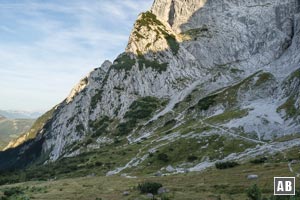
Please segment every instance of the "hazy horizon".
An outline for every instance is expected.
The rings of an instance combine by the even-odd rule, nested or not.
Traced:
[[[45,3],[39,0],[12,1],[5,0],[0,2],[0,72],[1,76],[0,83],[1,92],[0,105],[0,110],[9,110],[34,111],[43,112],[48,110],[66,98],[74,85],[89,72],[95,68],[100,66],[104,60],[108,59],[112,61],[115,57],[125,49],[129,36],[130,32],[139,13],[150,8],[153,1],[149,0],[133,1],[135,0],[124,0],[120,1],[116,0],[96,0],[86,1],[82,0],[66,1],[62,2],[57,0]]]

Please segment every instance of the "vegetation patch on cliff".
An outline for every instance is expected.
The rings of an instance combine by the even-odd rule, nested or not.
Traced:
[[[164,26],[157,18],[152,12],[148,11],[146,12],[141,14],[141,16],[136,22],[136,26],[140,31],[141,27],[145,26],[149,29],[147,30],[151,30],[151,25],[152,25]]]
[[[90,103],[91,107],[91,111],[94,110],[97,106],[97,104],[100,100],[101,102],[103,90],[96,90],[95,94],[91,99],[91,105]]]
[[[169,63],[159,63],[159,62],[154,60],[154,61],[149,60],[144,57],[145,56],[140,55],[139,57],[138,55],[138,59],[139,69],[142,70],[144,66],[146,68],[151,68],[159,72],[159,73],[163,73],[162,72],[167,70],[168,64]]]
[[[137,21],[135,26],[136,30],[132,33],[137,37],[138,40],[143,39],[147,39],[143,35],[139,33],[142,27],[147,27],[147,30],[150,31],[150,30],[156,32],[156,41],[161,37],[165,38],[170,48],[174,55],[177,55],[178,52],[180,47],[178,41],[177,43],[176,37],[168,32],[165,26],[162,22],[157,19],[156,15],[150,12],[144,12],[146,13],[142,13],[141,16]],[[147,49],[150,45],[152,44],[147,44]]]
[[[143,97],[138,99],[131,104],[128,111],[126,112],[124,117],[126,121],[127,122],[120,123],[118,127],[118,135],[125,135],[132,131],[133,129],[140,121],[149,119],[153,114],[156,110],[157,110],[162,106],[162,102],[158,99],[157,98],[148,96],[149,97]]]
[[[279,107],[278,107],[277,111],[280,112],[278,111],[284,110],[286,114],[288,117],[292,117],[296,115],[297,114],[297,110],[295,106],[295,101],[293,97],[289,97],[291,98],[288,98],[286,102]]]
[[[114,69],[118,71],[123,70],[127,71],[126,72],[131,70],[135,63],[136,63],[135,59],[133,59],[127,54],[121,54],[114,62],[114,63],[111,67],[111,69]]]
[[[89,124],[89,126],[92,132],[92,137],[98,137],[108,132],[108,129],[109,125],[112,121],[108,116],[105,116],[101,117],[101,118],[94,121],[90,121]]]

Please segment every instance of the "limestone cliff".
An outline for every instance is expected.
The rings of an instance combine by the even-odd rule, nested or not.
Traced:
[[[150,11],[140,14],[134,26],[125,53],[119,55],[113,63],[106,61],[101,67],[94,70],[73,89],[69,97],[56,108],[52,116],[37,133],[37,137],[26,144],[27,139],[21,139],[25,142],[16,153],[20,156],[38,142],[45,161],[54,161],[62,157],[75,156],[83,152],[100,148],[104,145],[112,143],[115,139],[126,139],[130,144],[157,133],[164,123],[171,120],[176,121],[176,127],[196,119],[198,124],[206,123],[210,130],[204,133],[220,133],[238,137],[260,144],[288,134],[299,133],[299,108],[300,28],[299,1],[294,0],[172,0],[156,0]],[[147,108],[141,109],[144,104]]]

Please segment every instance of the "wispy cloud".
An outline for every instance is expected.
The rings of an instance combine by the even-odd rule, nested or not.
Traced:
[[[0,97],[0,109],[46,110],[58,103],[68,94],[70,90],[77,81],[95,67],[97,67],[106,59],[113,59],[124,50],[134,21],[139,13],[150,8],[153,0],[80,0],[64,1],[56,0],[52,1],[30,0],[19,1],[1,0],[0,5],[0,85],[1,90]]]

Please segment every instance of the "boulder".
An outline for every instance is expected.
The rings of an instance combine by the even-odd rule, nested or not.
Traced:
[[[249,180],[258,179],[258,175],[254,174],[250,174],[252,175],[248,175],[247,178]]]

